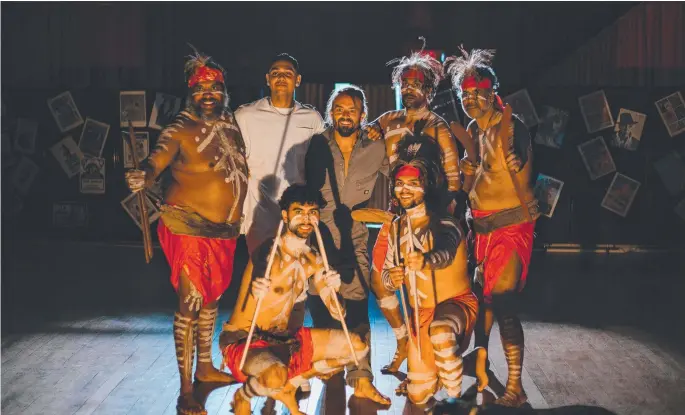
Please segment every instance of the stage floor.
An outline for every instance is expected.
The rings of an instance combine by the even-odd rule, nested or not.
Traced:
[[[40,245],[13,244],[10,252],[3,243],[1,387],[3,415],[36,414],[51,415],[74,414],[174,414],[179,385],[172,333],[172,322],[175,297],[168,281],[168,268],[159,249],[151,265],[144,265],[140,248],[58,244]],[[535,413],[576,415],[593,413],[588,407],[580,408],[573,405],[606,408],[607,413],[677,415],[685,414],[685,332],[681,316],[685,315],[685,283],[682,257],[616,256],[537,255],[533,257],[528,285],[523,295],[524,305],[523,321],[526,343],[523,383]],[[378,408],[367,402],[351,399],[351,390],[314,381],[310,397],[300,402],[302,411],[311,414],[419,413],[393,392],[400,379],[380,373],[380,367],[389,362],[396,348],[393,334],[373,300],[369,308],[372,324],[372,363],[377,387],[394,401],[389,409]],[[477,397],[479,402],[491,400],[506,379],[506,366],[496,324],[491,337],[491,391]],[[228,414],[236,385],[210,391],[205,404],[210,414]],[[220,322],[227,320],[236,286],[232,284],[220,307]],[[465,366],[464,390],[474,384],[472,367]],[[218,367],[220,360],[217,346],[220,323],[215,336],[214,360]],[[254,413],[261,413],[265,400],[254,400]],[[34,261],[35,252],[41,252],[42,261]]]
[[[64,319],[32,333],[5,335],[2,340],[2,414],[174,414],[179,382],[171,332],[172,312],[153,312]],[[599,406],[619,414],[682,414],[685,385],[685,358],[649,341],[643,333],[619,328],[592,329],[576,325],[525,321],[526,346],[523,381],[532,407],[539,409],[581,404]],[[399,382],[396,377],[380,374],[380,367],[391,359],[395,346],[392,331],[372,304],[372,360],[376,385],[383,393],[392,397],[392,406],[386,410],[353,398],[349,387],[345,397],[341,388],[331,386],[326,394],[321,381],[314,380],[310,397],[301,401],[301,410],[309,414],[342,414],[345,407],[348,413],[406,413],[420,413],[392,392]],[[231,401],[237,385],[212,390],[205,403],[209,414],[229,414]],[[491,340],[491,369],[500,381],[505,381],[506,368],[496,325]],[[255,399],[253,413],[260,413],[265,399]],[[219,364],[217,327],[213,360]],[[474,384],[473,376],[465,376],[464,389]],[[496,393],[502,387],[494,379],[491,383]],[[478,397],[480,401],[491,398],[489,393]],[[277,414],[285,410],[277,403]],[[225,320],[228,313],[223,312],[220,319]]]

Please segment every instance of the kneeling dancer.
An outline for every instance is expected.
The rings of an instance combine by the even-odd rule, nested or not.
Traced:
[[[382,278],[385,289],[390,292],[403,288],[403,284],[407,284],[409,295],[407,299],[414,315],[405,323],[410,330],[408,353],[408,380],[399,388],[402,393],[406,390],[411,403],[425,404],[442,385],[451,399],[460,397],[463,365],[461,354],[469,345],[470,337],[478,315],[478,301],[471,289],[467,271],[467,253],[462,230],[456,219],[444,210],[444,182],[439,163],[431,161],[440,159],[440,152],[434,141],[411,136],[404,139],[399,146],[400,159],[393,168],[393,197],[401,209],[401,214],[390,226],[389,244],[383,268]],[[408,161],[404,161],[401,154],[418,155]]]
[[[225,324],[220,339],[225,364],[237,381],[245,384],[235,395],[233,409],[236,414],[250,414],[250,399],[255,396],[269,397],[283,402],[291,414],[301,414],[295,397],[296,387],[312,377],[329,377],[344,369],[345,365],[354,360],[350,347],[354,349],[357,360],[362,359],[370,350],[360,336],[350,332],[349,342],[343,330],[300,328],[294,333],[287,332],[288,321],[296,300],[306,291],[309,278],[313,276],[313,283],[332,317],[339,321],[344,318],[345,310],[341,300],[336,298],[341,283],[339,274],[332,270],[326,271],[320,254],[307,245],[307,239],[318,224],[320,208],[324,203],[320,192],[305,185],[291,185],[283,194],[280,201],[283,222],[274,240],[263,243],[253,254],[244,274],[238,299],[230,321]],[[251,324],[254,319],[256,326],[244,363],[241,367]]]

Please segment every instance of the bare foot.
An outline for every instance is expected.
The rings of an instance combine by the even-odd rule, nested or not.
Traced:
[[[407,388],[409,383],[409,379],[404,379],[398,386],[395,390],[396,395],[399,396],[407,396],[408,392]]]
[[[381,368],[381,373],[388,374],[397,373],[404,360],[406,360],[408,355],[408,338],[406,338],[397,341],[397,348],[392,361],[387,365]]]
[[[207,412],[201,404],[197,402],[193,396],[192,392],[178,396],[177,405],[177,414],[186,415],[207,415]]]
[[[494,403],[498,405],[509,407],[513,407],[517,408],[523,406],[527,401],[527,396],[522,389],[518,391],[512,390],[510,389],[505,391],[504,395],[497,399]]]
[[[234,399],[232,404],[232,408],[235,415],[251,415],[251,406],[249,400],[243,398],[241,393],[234,393]]]
[[[207,382],[227,384],[232,384],[237,383],[235,379],[229,374],[225,372],[219,370],[215,368],[211,365],[203,365],[198,367],[195,374],[195,379],[200,382]]]
[[[387,397],[381,394],[376,388],[373,384],[370,379],[366,378],[358,378],[354,391],[354,396],[361,398],[368,399],[380,404],[386,406],[391,404],[391,400]]]
[[[487,374],[487,369],[488,353],[486,349],[481,347],[477,349],[475,373],[478,380],[478,392],[482,392],[489,384],[489,378]]]

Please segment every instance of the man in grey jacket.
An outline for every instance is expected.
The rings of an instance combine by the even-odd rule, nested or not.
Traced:
[[[379,173],[388,175],[389,166],[383,141],[371,141],[360,128],[366,118],[367,106],[364,92],[357,86],[349,86],[332,93],[328,101],[326,112],[327,129],[321,134],[313,136],[305,159],[305,174],[308,185],[320,190],[327,204],[320,211],[321,231],[330,265],[341,274],[342,284],[339,292],[346,301],[347,312],[345,319],[350,330],[362,336],[370,346],[370,328],[368,312],[369,266],[367,242],[369,234],[365,225],[352,219],[351,212],[356,208],[364,207],[369,200]],[[354,388],[355,397],[366,398],[387,406],[391,402],[373,386],[369,355],[357,365],[352,364],[347,367],[347,384]],[[311,283],[307,302],[316,328],[336,328],[339,323],[332,318]]]

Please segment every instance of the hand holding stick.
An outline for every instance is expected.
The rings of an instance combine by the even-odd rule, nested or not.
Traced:
[[[335,291],[331,294],[338,314],[349,346],[352,354],[352,356],[356,365],[359,366],[359,362],[356,355],[346,323],[342,313],[341,307],[337,297],[337,293]],[[325,270],[327,273],[330,269],[325,250],[322,237],[318,225],[318,221],[313,222],[314,229],[317,239],[318,244],[320,248]]]
[[[421,344],[419,330],[419,311],[418,294],[418,290],[416,276],[415,271],[409,271],[414,290],[413,296],[414,302],[414,309],[415,331],[417,339],[417,344],[419,356],[422,356],[421,351]],[[408,235],[407,245],[408,253],[414,252],[414,246],[413,239],[414,237],[411,225],[411,219],[407,214],[406,219],[407,223]]]
[[[504,168],[508,171],[518,198],[527,220],[528,222],[533,222],[533,220],[527,205],[524,200],[523,192],[518,181],[516,179],[516,174],[508,168],[504,159],[505,150],[508,146],[508,140],[512,117],[512,106],[505,104],[499,131],[500,141],[503,156],[502,161],[504,164]]]
[[[138,198],[143,236],[143,240],[145,253],[146,263],[150,263],[153,255],[152,243],[150,233],[149,215],[148,216],[146,191],[143,189],[138,192],[137,197]],[[129,127],[129,135],[127,140],[125,140],[129,145],[133,161],[134,167],[137,171],[141,168],[137,158],[135,134],[131,120],[128,121]]]
[[[249,348],[254,332],[260,308],[262,301],[264,297],[260,297],[257,301],[254,313],[243,354],[240,361],[239,370],[243,368]],[[269,279],[272,266],[282,231],[284,226],[284,223],[281,219],[268,260],[264,278]]]
[[[409,332],[409,338],[410,342],[413,342],[411,331],[411,321],[408,315],[408,311],[407,304],[404,293],[404,289],[402,285],[399,288],[404,320]],[[399,246],[392,250],[394,251],[395,262],[398,266],[400,265],[399,254],[398,255]],[[396,235],[399,234],[399,224],[396,228]],[[418,339],[418,332],[417,337]]]

